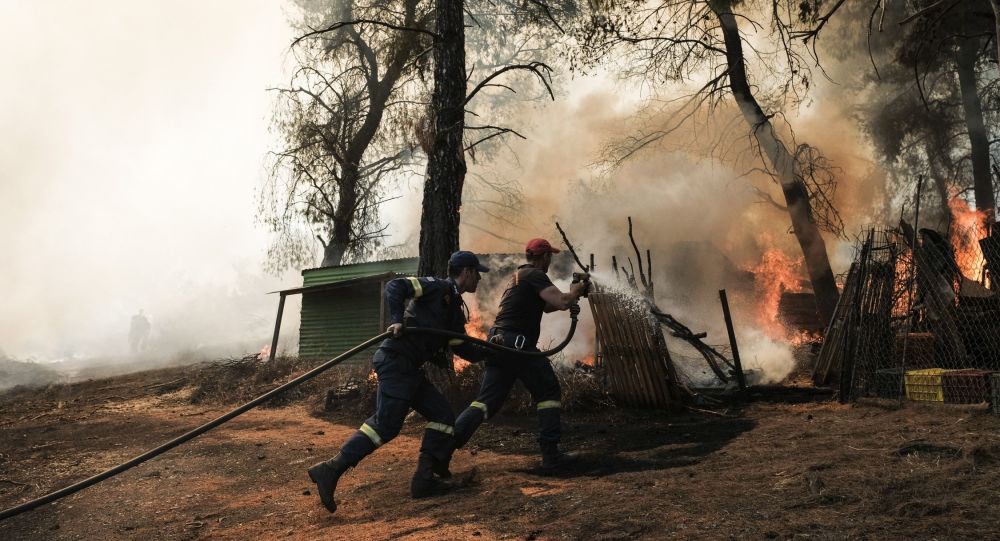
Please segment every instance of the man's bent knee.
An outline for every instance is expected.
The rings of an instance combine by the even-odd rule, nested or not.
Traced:
[[[401,430],[402,426],[396,427],[374,426],[366,422],[358,429],[363,433],[378,447],[390,441],[396,437]]]

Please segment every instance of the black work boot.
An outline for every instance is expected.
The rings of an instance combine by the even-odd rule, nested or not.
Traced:
[[[425,453],[421,453],[418,460],[417,469],[411,481],[411,497],[416,499],[439,495],[451,490],[452,485],[448,482],[435,477],[434,472],[435,459],[429,454]]]
[[[454,451],[453,449],[444,460],[433,459],[433,463],[431,469],[432,473],[443,479],[448,479],[452,478],[452,474],[450,470],[450,464]]]
[[[579,454],[571,452],[569,453],[562,452],[559,448],[557,443],[541,443],[542,457],[542,468],[546,470],[555,470],[564,468],[575,464],[579,459]]]
[[[341,475],[347,471],[353,465],[344,457],[342,453],[338,453],[333,459],[315,465],[308,470],[308,474],[310,478],[317,486],[317,490],[322,503],[330,513],[334,513],[337,507],[334,497],[337,484]]]

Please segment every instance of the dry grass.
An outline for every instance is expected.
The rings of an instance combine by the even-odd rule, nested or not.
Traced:
[[[254,354],[239,358],[224,359],[201,367],[188,380],[193,389],[190,399],[193,404],[235,404],[248,402],[320,364],[315,360],[305,360],[294,357],[279,357],[272,362],[260,361]],[[294,402],[304,402],[314,410],[332,411],[342,409],[354,410],[367,413],[374,410],[377,382],[368,362],[357,362],[335,367],[327,372],[269,401],[264,407],[279,407]],[[613,406],[613,401],[601,387],[599,374],[588,367],[558,368],[556,372],[561,384],[563,408],[568,411],[593,411]],[[463,409],[475,398],[479,390],[483,374],[483,364],[474,364],[451,376],[441,369],[427,363],[425,370],[429,378],[445,395],[456,411]],[[534,412],[534,403],[523,385],[517,384],[504,408],[508,412],[528,414]]]
[[[600,373],[585,366],[572,368],[556,363],[556,372],[562,391],[562,406],[565,411],[587,412],[612,407],[614,403],[611,397],[601,388]],[[428,368],[429,377],[444,393],[457,411],[463,409],[478,395],[485,366],[481,363],[470,365],[449,380],[442,370],[435,368]],[[504,406],[504,411],[525,414],[534,414],[535,406],[526,388],[518,382]]]
[[[196,404],[234,404],[247,402],[319,365],[320,361],[295,357],[280,357],[271,362],[259,360],[255,354],[243,357],[226,359],[203,366],[191,378],[192,392],[190,402]],[[315,408],[331,409],[332,404],[348,401],[358,402],[359,407],[374,399],[374,382],[369,381],[370,368],[367,362],[355,363],[335,367],[309,381],[287,391],[267,402],[263,407],[280,407],[293,402],[304,401]]]

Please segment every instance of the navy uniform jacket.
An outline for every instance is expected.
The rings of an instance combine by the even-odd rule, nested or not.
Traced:
[[[407,327],[422,327],[442,329],[465,334],[466,315],[462,298],[457,286],[453,280],[430,277],[393,278],[385,287],[385,298],[392,324],[403,323]],[[408,333],[398,338],[390,337],[381,344],[381,348],[394,351],[410,358],[419,364],[437,357],[446,346],[450,346],[453,352],[466,360],[477,362],[486,358],[490,353],[486,348],[463,341],[430,334]]]

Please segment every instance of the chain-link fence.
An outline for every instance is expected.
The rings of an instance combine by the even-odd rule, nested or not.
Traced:
[[[1000,367],[1000,226],[994,235],[984,228],[953,228],[947,236],[926,228],[915,232],[903,222],[899,229],[875,229],[865,232],[856,244],[856,257],[845,279],[842,297],[830,326],[814,372],[815,383],[839,385],[843,402],[863,397],[965,404],[992,401],[992,383],[1000,384],[1000,377],[991,377]]]

